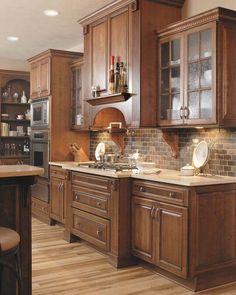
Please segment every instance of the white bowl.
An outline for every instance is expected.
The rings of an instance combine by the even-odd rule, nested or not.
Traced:
[[[141,162],[137,161],[136,167],[140,170],[146,170],[144,171],[148,170],[151,170],[155,168],[156,164],[153,162]]]
[[[188,164],[187,165],[181,168],[181,176],[194,176],[195,168]]]

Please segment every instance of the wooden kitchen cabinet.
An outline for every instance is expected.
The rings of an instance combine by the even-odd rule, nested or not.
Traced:
[[[199,291],[236,280],[236,271],[235,267],[236,259],[235,247],[236,243],[235,231],[236,213],[236,187],[235,183],[229,184],[207,185],[192,187],[188,187],[181,185],[171,185],[167,183],[161,183],[139,179],[135,179],[132,183],[132,251],[133,255],[156,266],[155,270],[160,273],[183,284],[195,291]]]
[[[181,277],[186,278],[187,274],[187,221],[188,217],[187,212],[187,208],[174,205],[171,204],[179,192],[179,188],[175,193],[175,188],[165,187],[145,182],[138,182],[134,181],[133,184],[132,211],[132,253],[136,256],[144,260],[171,272]],[[164,192],[164,198],[169,189],[169,195],[174,195],[167,200],[170,204],[161,202],[163,196],[159,193]],[[182,194],[186,194],[185,189]],[[152,194],[154,198],[149,198]]]
[[[66,240],[71,242],[77,237],[85,240],[107,254],[111,264],[117,267],[133,264],[134,262],[131,255],[130,246],[130,216],[131,212],[130,195],[130,183],[129,178],[116,178],[94,175],[89,173],[75,172],[71,171],[71,186],[68,194],[67,209],[67,215],[65,227],[65,232],[64,236]]]
[[[89,127],[92,128],[95,119],[98,114],[105,109],[107,109],[108,114],[111,108],[119,110],[125,118],[126,127],[147,127],[156,126],[156,116],[157,92],[156,76],[157,70],[156,66],[157,60],[155,47],[156,43],[154,30],[158,30],[170,23],[181,19],[181,7],[184,1],[159,1],[119,0],[106,6],[102,9],[80,20],[84,30],[84,74],[87,78],[84,82],[84,94],[85,100],[89,100],[89,104],[85,104],[87,114],[89,114]],[[109,95],[109,72],[111,56],[119,57],[127,66],[128,95]],[[92,98],[91,91],[91,86],[99,86],[106,94],[102,93],[102,98]],[[106,115],[104,111],[102,116]]]
[[[24,150],[24,144],[29,144],[29,139],[27,127],[31,126],[29,118],[25,118],[25,114],[29,111],[30,107],[30,103],[21,103],[21,97],[24,91],[27,98],[29,98],[30,92],[30,79],[29,72],[5,70],[0,70],[0,116],[1,114],[0,122],[6,126],[4,133],[0,133],[0,164],[5,165],[29,164],[30,158],[29,150],[28,152]],[[17,115],[22,115],[24,119],[17,119]],[[22,128],[23,134],[19,134],[19,129],[17,128]],[[14,132],[14,136],[9,132]]]
[[[51,49],[49,49],[36,55],[28,60],[31,68],[31,99],[37,99],[43,96],[47,96],[49,103],[49,118],[48,135],[49,139],[48,146],[48,161],[73,161],[74,157],[70,152],[69,148],[72,143],[77,143],[80,148],[81,154],[85,160],[89,149],[89,136],[88,132],[82,132],[78,134],[71,129],[71,98],[72,82],[71,63],[82,57],[83,53]],[[34,186],[32,193],[32,200],[36,203],[44,204],[41,206],[48,210],[38,210],[40,206],[33,207],[33,215],[45,222],[50,223],[56,220],[64,223],[65,215],[62,209],[64,206],[63,201],[60,201],[60,209],[55,207],[57,203],[56,196],[61,200],[65,191],[65,187],[61,185],[65,182],[62,178],[58,184],[58,190],[56,195],[56,188],[55,181],[52,186],[53,192],[52,204],[50,204],[49,179],[44,178]],[[40,89],[36,88],[40,85]]]
[[[229,61],[230,52],[235,48],[236,42],[234,35],[236,31],[236,12],[222,8],[217,8],[171,25],[162,30],[158,34],[159,71],[158,116],[158,125],[167,127],[186,126],[213,126],[232,127],[236,125],[236,110],[231,107],[234,95],[234,86],[230,82],[232,78],[236,73],[235,68],[236,62],[234,58]]]
[[[50,218],[63,224],[65,224],[66,215],[67,197],[67,183],[68,173],[63,169],[59,167],[50,166],[50,171]]]
[[[31,78],[31,82],[30,95],[31,99],[37,98],[50,95],[51,92],[50,87],[50,73],[51,75],[50,68],[50,57],[46,57],[39,60],[31,64],[31,70],[30,74]]]

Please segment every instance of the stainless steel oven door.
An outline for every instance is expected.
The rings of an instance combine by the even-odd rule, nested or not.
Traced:
[[[48,164],[49,158],[49,146],[48,141],[31,141],[31,163],[33,166],[37,166],[43,168],[44,168],[44,174],[40,177],[48,178],[49,176],[49,162]]]

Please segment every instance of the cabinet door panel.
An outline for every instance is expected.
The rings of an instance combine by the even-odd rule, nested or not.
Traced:
[[[187,209],[185,208],[170,205],[162,204],[156,210],[155,214],[156,218],[159,223],[159,240],[160,241],[156,240],[157,243],[155,247],[156,251],[156,264],[162,268],[163,268],[182,277],[187,277]]]
[[[212,25],[208,26],[203,26],[192,31],[186,34],[187,57],[186,70],[187,73],[186,78],[186,82],[187,88],[185,93],[184,114],[184,122],[188,124],[211,124],[216,123],[216,96],[215,89],[216,73],[215,62],[216,30],[215,26]]]
[[[235,78],[236,74],[236,57],[235,53],[236,43],[236,26],[227,24],[221,28],[223,32],[222,44],[225,44],[222,47],[223,52],[222,54],[222,58],[219,62],[221,67],[223,67],[223,74],[222,85],[223,89],[222,93],[223,99],[222,103],[223,109],[223,120],[222,124],[228,126],[235,126],[236,110],[235,98],[236,88]]]
[[[107,74],[108,70],[107,63],[107,48],[108,44],[107,37],[107,19],[106,19],[102,22],[100,22],[91,26],[91,58],[92,62],[91,77],[92,85],[90,86],[100,86],[101,89],[107,89]]]
[[[30,97],[33,98],[37,98],[39,94],[39,89],[40,83],[39,78],[40,80],[40,69],[38,61],[37,63],[33,63],[31,66],[30,79]]]
[[[57,179],[53,179],[53,177],[50,182],[50,217],[58,221],[61,221],[61,193],[59,189],[59,187],[61,183],[61,181]]]
[[[50,94],[50,58],[44,58],[40,63],[40,96],[42,96]]]
[[[153,239],[155,239],[154,234],[154,230],[153,225],[154,227],[153,219],[151,215],[154,208],[155,202],[151,200],[146,199],[137,197],[133,197],[132,204],[132,251],[134,255],[146,261],[150,262],[154,262],[153,253]]]
[[[120,58],[120,61],[122,61],[126,63],[128,60],[128,44],[129,46],[128,31],[129,22],[128,15],[129,17],[127,8],[124,12],[114,15],[110,17],[110,23],[109,27],[110,31],[109,37],[110,43],[110,56],[112,55]]]

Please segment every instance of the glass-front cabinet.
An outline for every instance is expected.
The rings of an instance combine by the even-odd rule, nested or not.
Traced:
[[[217,125],[217,97],[216,88],[217,84],[216,79],[216,56],[217,42],[216,44],[217,23],[213,22],[202,24],[199,17],[199,26],[198,20],[192,23],[187,20],[185,27],[180,21],[178,25],[173,25],[159,32],[158,37],[158,53],[159,57],[158,68],[158,126],[182,126],[187,125],[191,126]]]
[[[167,39],[160,43],[160,99],[159,103],[160,115],[160,120],[166,124],[170,123],[177,124],[181,124],[182,119],[180,115],[181,107],[183,103],[182,101],[183,95],[183,88],[181,83],[183,76],[182,69],[183,71],[182,62],[182,57],[181,36],[173,39]]]
[[[209,28],[203,28],[186,34],[187,56],[185,67],[187,67],[186,72],[186,77],[185,98],[186,102],[184,106],[184,118],[186,122],[191,124],[200,123],[205,124],[216,123],[215,96],[215,64],[214,66],[215,54],[215,29],[211,27]]]
[[[71,120],[72,128],[75,129],[82,129],[84,126],[84,104],[82,88],[82,77],[83,61],[81,58],[71,63],[72,87],[71,85]]]

